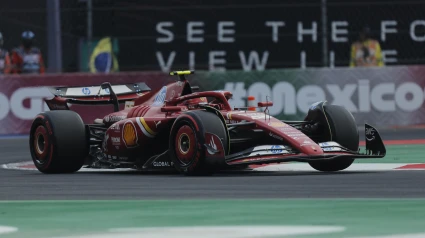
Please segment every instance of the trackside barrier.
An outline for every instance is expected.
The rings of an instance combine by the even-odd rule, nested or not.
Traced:
[[[232,107],[256,106],[251,104],[247,105],[248,96],[254,97],[256,101],[273,100],[273,106],[269,108],[271,115],[280,119],[293,120],[303,120],[311,104],[318,101],[325,100],[329,103],[343,106],[353,114],[359,126],[369,123],[381,127],[425,125],[425,66],[387,66],[375,68],[340,68],[271,70],[248,72],[240,70],[221,72],[204,72],[198,71],[188,79],[195,86],[199,86],[201,90],[224,90],[232,92],[233,98],[229,101]],[[45,86],[64,86],[99,85],[104,82],[121,83],[145,82],[152,90],[156,90],[175,78],[160,72],[135,72],[133,73],[99,74],[65,74],[34,76],[0,76],[0,135],[23,134],[28,134],[30,126],[35,115],[48,109],[42,99],[53,97]],[[113,111],[113,106],[86,106],[72,105],[71,109],[77,111],[82,117],[85,122],[90,123],[96,118]]]

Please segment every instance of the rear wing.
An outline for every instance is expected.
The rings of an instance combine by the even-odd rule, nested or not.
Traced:
[[[114,104],[114,111],[119,111],[119,104],[131,100],[135,99],[145,92],[152,91],[145,83],[121,84],[117,85],[112,85],[107,82],[97,86],[86,86],[66,87],[62,86],[56,87],[48,87],[49,91],[55,96],[53,99],[45,100],[50,110],[69,110],[67,103],[73,104],[92,105],[97,105]]]

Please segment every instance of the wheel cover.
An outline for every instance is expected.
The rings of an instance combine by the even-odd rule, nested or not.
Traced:
[[[196,137],[195,133],[191,127],[187,125],[183,125],[185,126],[180,127],[176,134],[175,146],[176,156],[179,161],[182,165],[188,165],[194,159],[195,155],[197,140],[196,142]]]
[[[44,126],[40,125],[41,126],[38,126],[34,133],[33,146],[34,144],[34,152],[36,159],[37,163],[42,164],[46,163],[50,145],[49,139],[46,128]]]

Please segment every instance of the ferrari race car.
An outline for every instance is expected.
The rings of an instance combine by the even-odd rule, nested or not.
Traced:
[[[38,170],[44,173],[69,173],[78,171],[84,166],[92,168],[131,168],[148,171],[157,170],[176,170],[187,175],[202,175],[211,174],[216,171],[232,167],[295,161],[308,163],[315,169],[321,171],[339,171],[348,168],[356,158],[383,158],[387,151],[378,132],[374,127],[365,123],[366,151],[360,154],[359,143],[359,133],[354,119],[351,113],[341,106],[329,105],[324,101],[312,104],[303,121],[283,121],[270,116],[267,109],[273,105],[272,101],[259,102],[254,112],[244,108],[231,108],[229,101],[233,94],[228,91],[199,91],[198,87],[191,86],[185,75],[194,73],[191,71],[176,71],[169,74],[178,76],[176,80],[154,92],[144,83],[113,85],[104,82],[101,86],[79,87],[51,87],[50,91],[54,94],[54,98],[45,100],[50,110],[37,115],[32,124],[29,141],[33,161]],[[69,109],[68,104],[99,105],[105,104],[114,105],[114,112],[96,120],[91,124],[85,124],[79,114]],[[126,105],[123,110],[118,109],[121,103]]]

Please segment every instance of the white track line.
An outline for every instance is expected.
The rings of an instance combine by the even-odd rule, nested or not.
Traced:
[[[348,168],[343,171],[353,172],[372,171],[392,171],[415,170],[425,170],[424,168],[413,168],[399,169],[399,168],[410,164],[400,163],[354,163]],[[270,171],[272,172],[281,171],[312,172],[319,172],[314,169],[307,163],[285,163],[281,164],[277,164],[267,165],[253,169],[255,171]],[[4,169],[20,170],[37,171],[32,161],[27,161],[25,162],[4,164],[0,167]],[[133,169],[126,168],[108,169],[102,169],[82,168],[77,172],[97,172],[132,171],[136,171]]]
[[[0,226],[0,235],[3,234],[11,233],[13,232],[17,232],[18,230],[19,229],[15,227],[5,226]]]
[[[32,161],[28,161],[26,162],[4,164],[0,166],[4,169],[18,170],[37,171],[37,167],[36,169]],[[136,171],[133,169],[126,168],[108,169],[98,169],[86,168],[82,168],[77,172],[104,172],[121,171],[119,172],[126,171]],[[30,168],[24,168],[19,166],[33,166]]]
[[[167,227],[145,228],[121,228],[109,229],[109,232],[105,232],[100,234],[94,234],[74,236],[67,236],[67,238],[75,237],[84,238],[110,238],[115,237],[128,238],[139,237],[162,238],[166,238],[170,237],[177,238],[196,238],[200,237],[207,238],[214,238],[218,237],[227,238],[244,238],[267,237],[275,237],[277,236],[282,237],[298,235],[315,235],[341,232],[345,230],[345,227],[337,226],[257,226],[207,226],[201,227],[197,226],[189,227]]]

